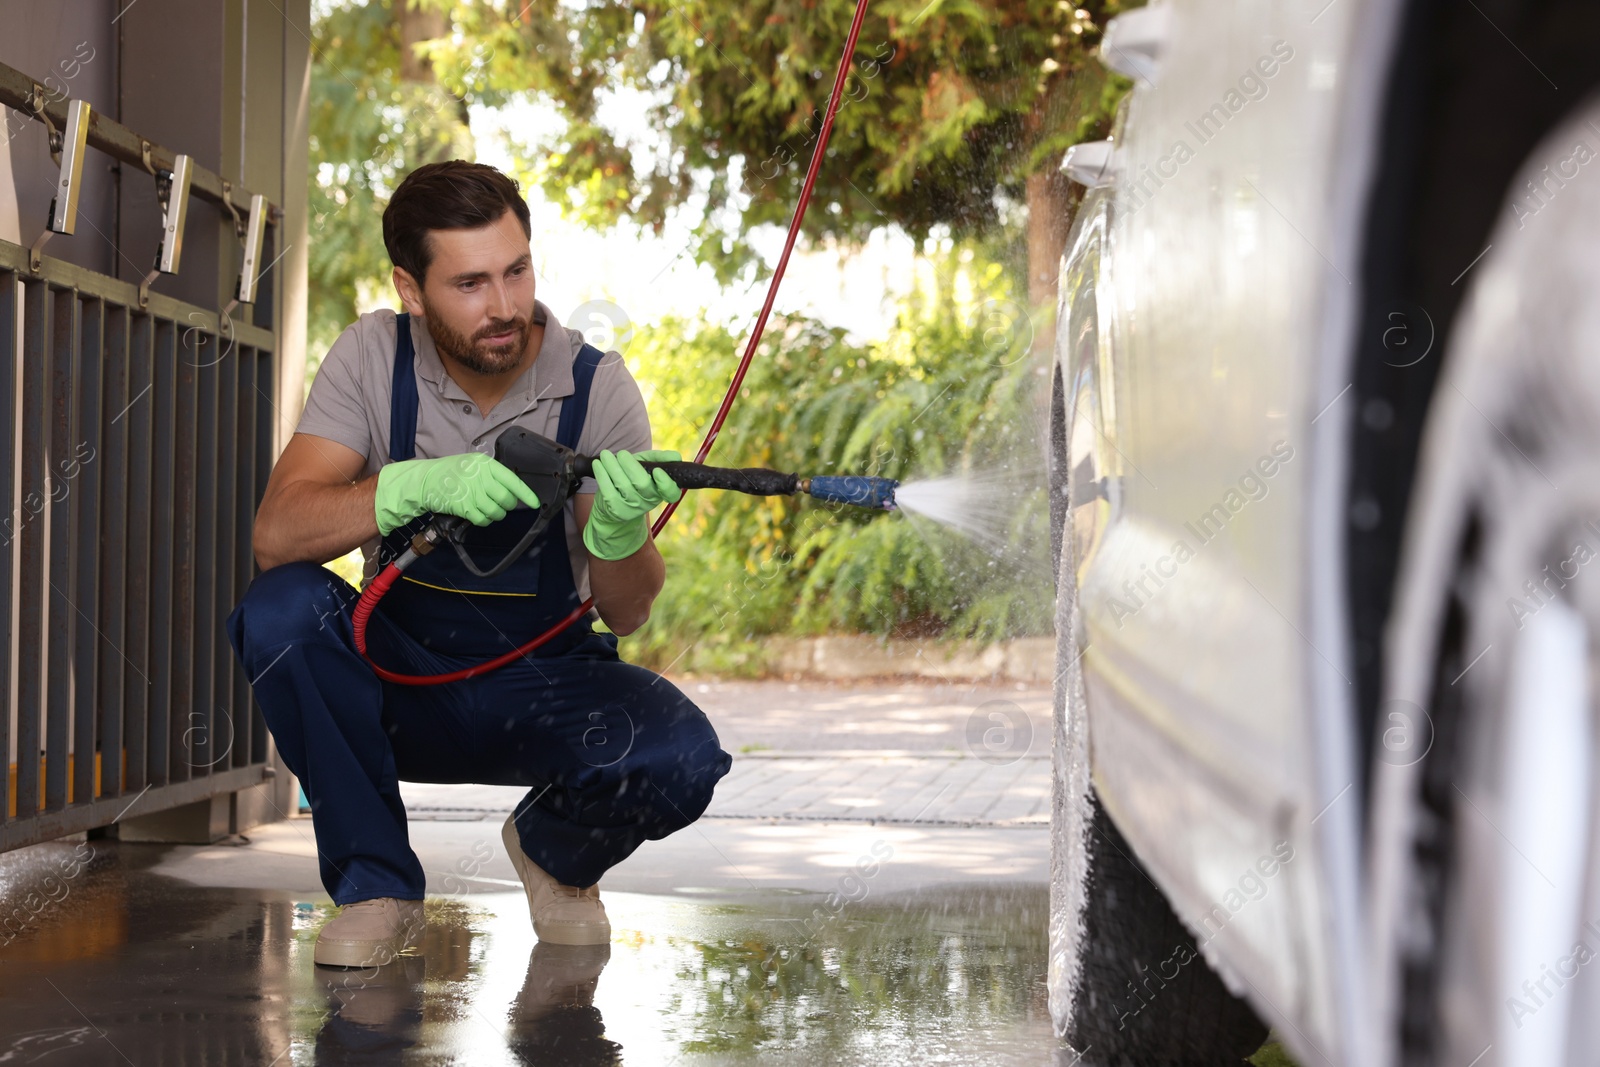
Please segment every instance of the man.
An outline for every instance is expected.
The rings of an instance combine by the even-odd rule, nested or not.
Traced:
[[[364,966],[385,962],[421,941],[424,873],[410,846],[398,781],[522,785],[530,790],[503,827],[502,838],[525,889],[538,938],[562,944],[608,944],[611,930],[597,889],[601,875],[647,840],[662,838],[698,819],[732,762],[703,713],[669,682],[618,659],[615,640],[644,624],[664,580],[664,565],[648,531],[648,512],[680,492],[664,472],[647,473],[640,460],[679,457],[652,451],[643,396],[617,353],[598,353],[536,301],[529,213],[515,182],[491,167],[452,160],[419,168],[400,184],[383,216],[383,233],[404,315],[385,310],[363,315],[338,338],[321,366],[296,431],[273,469],[254,525],[253,545],[261,572],[228,619],[228,630],[281,754],[310,801],[323,883],[342,911],[320,931],[314,955],[317,965]],[[403,674],[436,674],[472,665],[517,646],[569,614],[589,593],[611,634],[594,633],[587,617],[538,650],[496,671],[442,686],[406,686],[380,680],[352,644],[351,613],[359,594],[319,564],[362,545],[368,579],[437,513],[471,520],[467,541],[482,570],[498,560],[529,526],[540,502],[522,480],[492,457],[496,437],[514,424],[598,457],[597,468],[540,542],[497,579],[476,579],[446,547],[419,560],[381,601],[368,626],[368,652],[376,663]]]

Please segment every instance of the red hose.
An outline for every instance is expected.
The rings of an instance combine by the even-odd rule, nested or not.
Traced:
[[[721,403],[695,456],[694,463],[705,462],[733,405],[761,339],[806,212],[832,130],[869,0],[857,0],[854,16],[840,61],[827,109],[778,262],[753,331]],[[376,604],[401,575],[401,569],[391,562],[363,591],[352,617],[356,647],[379,677],[393,683],[418,686],[443,684],[467,679],[497,669],[554,639],[589,611],[594,601],[590,597],[548,630],[517,648],[468,668],[437,675],[411,675],[392,672],[374,662],[366,650],[366,626]],[[658,534],[678,508],[678,502],[671,503],[662,512],[651,528],[652,537]]]

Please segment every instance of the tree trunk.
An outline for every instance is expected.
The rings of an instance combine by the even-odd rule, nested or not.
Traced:
[[[1036,325],[1034,352],[1047,354],[1052,348],[1060,260],[1074,215],[1083,196],[1083,188],[1069,181],[1059,168],[1062,155],[1057,155],[1026,178],[1028,283],[1029,305]],[[1102,64],[1082,55],[1072,69],[1051,80],[1046,92],[1023,122],[1030,142],[1076,127],[1087,141],[1107,136],[1112,115],[1102,112],[1104,88],[1108,74]],[[1098,119],[1087,131],[1079,126],[1083,118],[1093,115]]]
[[[431,7],[417,7],[418,0],[392,0],[394,18],[399,28],[400,42],[400,77],[402,81],[429,84],[437,82],[430,60],[417,54],[415,47],[418,43],[444,37],[448,31],[448,20],[444,11]]]
[[[1028,291],[1030,310],[1041,322],[1053,319],[1057,298],[1059,263],[1065,244],[1073,212],[1081,195],[1056,167],[1045,167],[1026,179],[1027,223]],[[1043,340],[1044,350],[1048,350],[1049,340],[1047,335]],[[1041,342],[1038,334],[1045,331],[1036,331],[1036,349]]]

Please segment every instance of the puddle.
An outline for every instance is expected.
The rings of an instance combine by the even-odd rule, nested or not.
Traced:
[[[282,892],[197,888],[116,863],[82,870],[11,939],[0,941],[0,1062],[98,1063],[461,1064],[482,1067],[540,1064],[872,1064],[1070,1064],[1051,1036],[1044,989],[1047,893],[1043,886],[958,887],[847,900],[813,893],[772,893],[736,902],[606,893],[615,936],[611,945],[588,950],[536,944],[520,892],[429,898],[429,932],[418,956],[366,971],[329,971],[310,963],[316,931],[334,912],[327,899]],[[4,891],[7,904],[28,889],[13,880]]]

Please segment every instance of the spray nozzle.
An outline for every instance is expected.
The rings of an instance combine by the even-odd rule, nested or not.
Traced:
[[[800,489],[817,499],[863,507],[887,510],[896,510],[895,492],[900,483],[894,479],[866,476],[816,476],[800,480]]]

